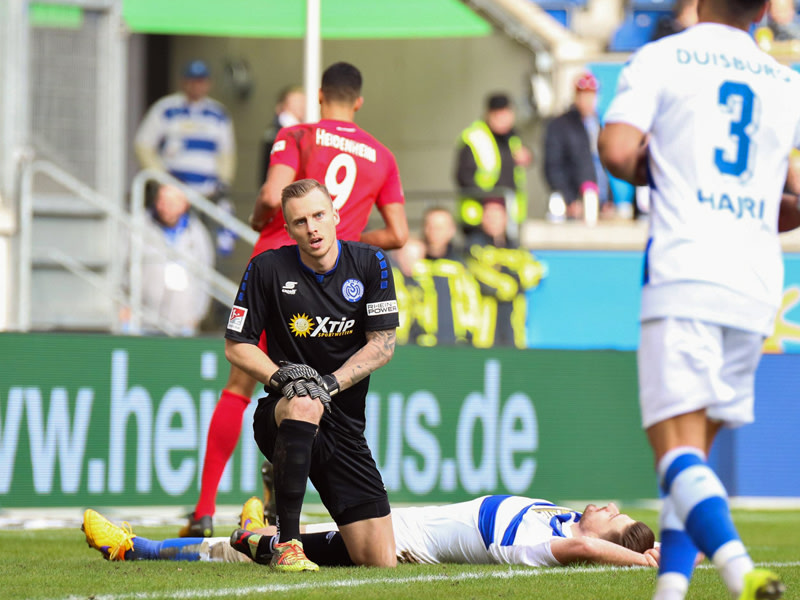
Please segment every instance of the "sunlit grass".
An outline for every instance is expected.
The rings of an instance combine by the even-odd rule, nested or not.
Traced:
[[[331,568],[308,574],[282,574],[254,564],[233,564],[150,561],[112,563],[102,560],[100,553],[88,547],[80,529],[35,530],[0,530],[0,598],[8,600],[30,599],[41,600],[131,600],[213,598],[231,597],[260,600],[280,593],[281,600],[308,599],[397,599],[452,600],[456,598],[551,599],[635,599],[650,598],[656,573],[650,569],[616,569],[605,567],[577,567],[553,569],[527,569],[519,567],[452,565],[427,566],[403,565],[393,570],[354,568]],[[734,515],[743,538],[756,562],[772,564],[789,586],[788,598],[800,598],[800,511],[738,511]],[[728,595],[715,572],[707,563],[694,575],[689,598],[698,600],[727,599]],[[136,533],[155,539],[175,536],[175,527],[136,528]],[[657,520],[655,511],[635,510],[630,513],[654,526]]]

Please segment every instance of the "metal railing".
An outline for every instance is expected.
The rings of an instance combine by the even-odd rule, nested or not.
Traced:
[[[130,266],[130,292],[132,316],[131,321],[131,329],[136,332],[141,331],[141,315],[143,282],[142,278],[143,240],[141,232],[150,233],[145,227],[146,215],[146,184],[151,181],[176,187],[184,193],[192,207],[225,228],[235,233],[238,237],[253,247],[258,239],[258,234],[238,219],[167,173],[151,169],[146,169],[137,173],[132,182],[131,205],[131,216],[135,233],[131,239]],[[193,257],[170,249],[189,265],[191,272],[210,284],[209,290],[214,298],[226,305],[234,298],[238,287],[238,282],[234,282],[216,271],[198,263]]]
[[[127,217],[120,209],[82,182],[50,162],[41,160],[34,160],[23,164],[21,171],[20,188],[20,247],[19,251],[20,263],[18,303],[18,323],[21,331],[29,331],[31,327],[31,307],[33,259],[33,234],[34,200],[33,182],[36,175],[45,175],[76,196],[115,219],[124,221]],[[51,258],[66,268],[68,267],[57,253],[48,252]]]
[[[31,303],[32,273],[34,266],[33,240],[34,200],[34,177],[44,175],[110,218],[130,235],[128,286],[124,284],[125,277],[109,286],[107,280],[91,271],[86,264],[54,247],[41,248],[36,251],[93,286],[117,303],[129,305],[131,312],[130,333],[141,333],[143,317],[168,335],[177,335],[177,330],[169,324],[161,324],[142,303],[142,265],[144,244],[159,242],[158,234],[146,227],[145,188],[148,180],[175,186],[184,192],[194,208],[222,226],[234,232],[239,238],[253,246],[259,235],[234,217],[167,174],[152,170],[141,171],[133,179],[130,214],[73,176],[48,161],[34,160],[24,165],[21,174],[20,201],[20,269],[18,301],[18,320],[21,331],[31,330]],[[180,260],[191,274],[204,282],[210,295],[223,304],[229,304],[236,292],[238,284],[196,260],[193,255],[171,248],[166,248],[167,255],[172,259]],[[108,266],[113,273],[116,268],[113,264]]]
[[[106,281],[78,260],[57,248],[41,248],[43,254],[82,280],[88,283],[101,292],[107,290]],[[150,322],[157,323],[159,329],[171,337],[181,336],[181,330],[167,321],[160,320],[156,312],[144,306],[140,310],[142,315]],[[109,292],[111,299],[122,305],[129,304],[129,299],[122,289],[112,287]]]

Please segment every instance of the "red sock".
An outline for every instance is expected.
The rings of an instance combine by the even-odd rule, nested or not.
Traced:
[[[233,453],[238,442],[243,419],[243,415],[250,402],[250,398],[233,393],[227,390],[223,390],[209,424],[206,449],[201,482],[201,487],[199,499],[195,509],[195,518],[215,514],[217,489],[226,465]]]

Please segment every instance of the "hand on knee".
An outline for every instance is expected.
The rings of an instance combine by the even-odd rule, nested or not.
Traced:
[[[290,401],[283,397],[280,402],[282,405],[281,410],[276,409],[276,418],[280,412],[280,420],[286,419],[290,419],[308,422],[318,424],[321,420],[324,408],[321,402],[308,396],[294,396]]]

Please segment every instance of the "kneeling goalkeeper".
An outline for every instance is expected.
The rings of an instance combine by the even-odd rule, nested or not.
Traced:
[[[311,480],[340,531],[353,563],[370,566],[396,566],[395,547],[388,497],[364,435],[366,397],[371,373],[391,360],[395,345],[395,330],[399,323],[393,278],[387,256],[379,248],[361,243],[336,240],[336,227],[339,217],[326,187],[314,180],[305,178],[286,187],[281,197],[287,233],[298,244],[267,251],[252,259],[242,279],[226,330],[226,356],[230,362],[265,384],[268,395],[260,400],[254,416],[254,437],[262,453],[274,464],[278,537],[271,563],[276,569],[286,571],[318,570],[318,566],[306,557],[300,539],[300,516],[307,479]],[[270,344],[266,355],[256,347],[263,329]]]

